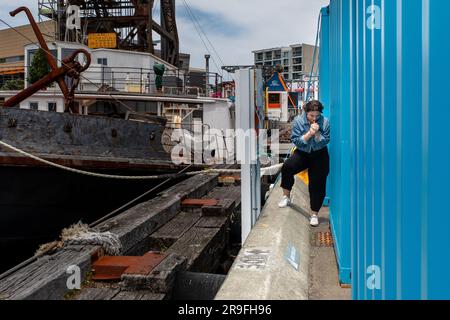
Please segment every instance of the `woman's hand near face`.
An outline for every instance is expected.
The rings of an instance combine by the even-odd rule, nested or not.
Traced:
[[[320,130],[320,127],[317,123],[313,123],[311,126],[311,130],[315,131],[313,132],[316,133]]]

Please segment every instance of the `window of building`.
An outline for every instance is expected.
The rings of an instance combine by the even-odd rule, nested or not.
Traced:
[[[255,56],[256,57],[256,61],[260,61],[263,60],[263,53],[256,53]]]
[[[293,64],[301,64],[302,62],[302,58],[294,58],[293,60]]]
[[[301,74],[299,73],[294,73],[293,75],[293,79],[296,80],[301,79]]]
[[[276,93],[269,93],[268,97],[269,103],[270,104],[279,104],[280,102],[280,94]]]
[[[285,66],[283,71],[285,72],[289,72],[289,67],[287,66]]]
[[[38,110],[39,104],[38,102],[29,102],[30,111],[31,110]]]
[[[281,60],[274,60],[273,63],[273,65],[277,66],[275,65],[281,65]]]
[[[296,65],[295,67],[294,65],[293,71],[296,72],[302,72],[302,65]]]
[[[97,61],[98,64],[105,66],[107,66],[107,58],[98,58]]]
[[[283,63],[285,66],[290,64],[289,61],[289,59],[284,59],[284,62]]]
[[[52,112],[56,112],[57,110],[57,103],[55,102],[48,102],[48,111]]]
[[[289,58],[289,52],[287,51],[285,52],[283,52],[283,58]]]
[[[274,52],[274,58],[277,59],[281,59],[281,50],[278,50]]]
[[[12,63],[17,62],[24,61],[24,56],[16,56],[12,57],[0,58],[0,63]]]
[[[266,52],[265,57],[266,60],[271,60],[272,58],[272,52]]]
[[[283,76],[285,80],[290,80],[289,75],[289,73],[284,73]]]
[[[302,47],[295,47],[297,48],[293,48],[293,56],[301,56],[302,54]]]

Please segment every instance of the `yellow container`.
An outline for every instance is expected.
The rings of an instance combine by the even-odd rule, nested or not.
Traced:
[[[305,185],[309,185],[309,181],[308,170],[306,170],[302,172],[297,175],[305,184]]]
[[[302,172],[298,174],[297,173],[297,177],[302,180],[305,184],[305,185],[309,185],[309,181],[308,170],[306,170]],[[291,154],[293,154],[297,148],[295,147],[294,146],[291,150]]]

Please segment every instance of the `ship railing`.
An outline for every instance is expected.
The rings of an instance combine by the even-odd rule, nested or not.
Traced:
[[[220,97],[223,90],[222,85],[223,79],[221,75],[211,72],[207,75],[205,72],[201,73],[190,73],[186,71],[178,69],[169,69],[165,71],[162,81],[162,88],[157,88],[156,79],[156,75],[153,69],[129,67],[112,67],[100,65],[93,65],[82,74],[79,85],[77,89],[84,92],[97,92],[102,91],[115,92],[123,92],[145,94],[155,94],[162,93],[170,95],[190,95],[203,97],[210,96]],[[0,66],[0,90],[20,90],[29,85],[26,80],[26,76],[30,67],[16,66]],[[206,80],[208,80],[208,86],[206,86]]]
[[[167,122],[166,129],[163,134],[162,143],[164,147],[171,149],[177,145],[181,145],[187,147],[191,152],[191,159],[194,159],[195,153],[199,151],[194,144],[196,143],[201,146],[202,160],[205,155],[206,147],[212,154],[209,156],[213,157],[218,156],[225,161],[232,157],[235,151],[234,138],[233,141],[233,146],[228,145],[229,140],[234,137],[227,136],[225,131],[221,130],[221,134],[218,134],[217,130],[212,130],[210,126],[204,123],[192,122],[186,122],[181,124],[176,122]],[[177,132],[176,136],[172,136],[177,129],[182,131]],[[192,128],[196,128],[195,132]],[[201,138],[201,142],[197,140]]]

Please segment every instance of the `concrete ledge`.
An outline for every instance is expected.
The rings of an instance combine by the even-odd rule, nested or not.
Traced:
[[[307,207],[309,209],[309,196],[307,186],[297,179],[293,192],[292,198],[294,206],[283,209],[278,209],[278,203],[283,195],[279,183],[272,191],[260,217],[236,259],[225,281],[215,298],[217,300],[308,300],[309,278],[310,241],[310,230]]]

